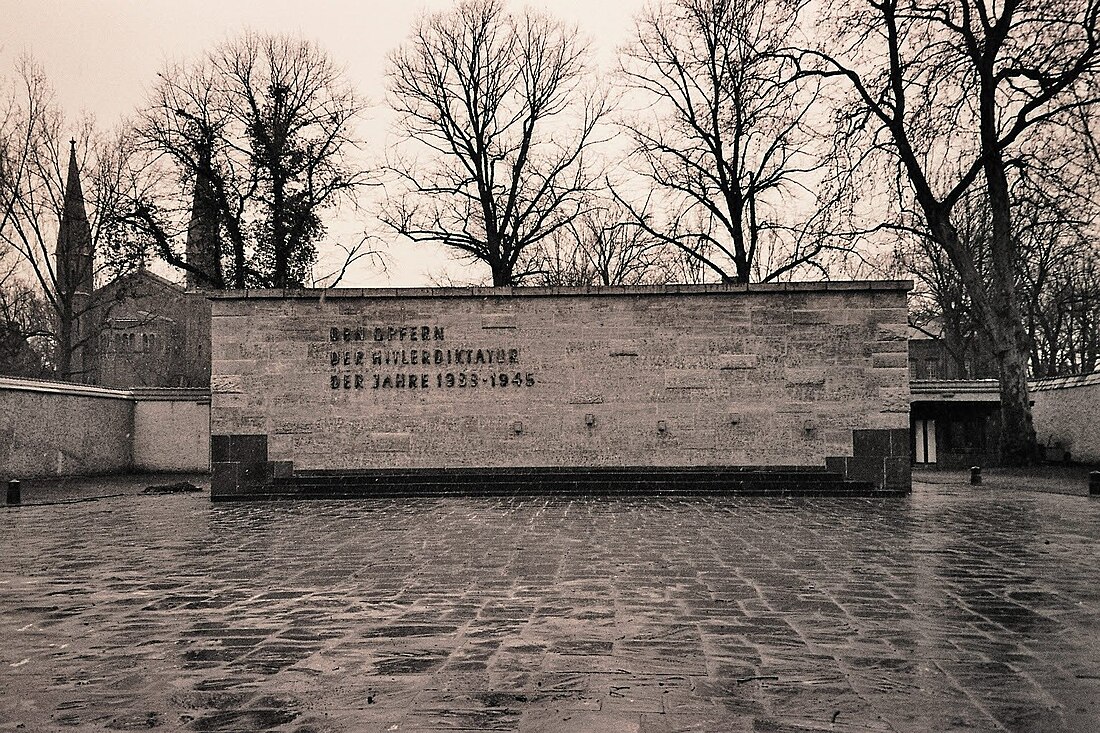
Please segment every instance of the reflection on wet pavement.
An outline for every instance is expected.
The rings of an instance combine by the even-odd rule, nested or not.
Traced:
[[[27,507],[0,512],[4,559],[0,566],[0,730],[391,731],[1091,731],[1100,729],[1100,575],[1096,558],[1100,502],[1080,497],[921,485],[906,499],[453,499],[211,505],[205,495],[125,496],[77,505]]]

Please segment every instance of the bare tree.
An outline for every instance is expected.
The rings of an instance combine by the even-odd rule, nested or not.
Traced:
[[[666,267],[667,252],[662,242],[656,239],[635,223],[627,210],[615,201],[599,203],[600,196],[584,206],[582,213],[538,245],[530,265],[539,269],[533,280],[539,284],[556,286],[657,284],[665,281],[668,271]]]
[[[1096,264],[1100,257],[1100,244],[1095,239],[1100,218],[1100,188],[1090,165],[1076,175],[1077,161],[1064,161],[1053,175],[1049,170],[1035,177],[1028,167],[1019,169],[1011,190],[1014,207],[1013,221],[1020,254],[1016,281],[1030,344],[1031,375],[1038,377],[1093,371],[1097,356],[1097,319],[1100,314],[1100,272]]]
[[[814,104],[820,94],[820,81],[796,77],[793,61],[779,53],[796,31],[802,3],[783,0],[668,0],[646,10],[636,23],[636,39],[622,52],[621,75],[642,107],[622,122],[635,141],[634,159],[649,191],[643,203],[619,192],[618,198],[629,206],[637,223],[654,237],[696,259],[725,282],[772,281],[814,264],[831,246],[808,225],[829,208],[816,205],[814,193],[825,157],[820,150],[823,140],[812,127]]]
[[[49,344],[53,334],[51,314],[46,303],[33,287],[19,276],[19,261],[10,253],[0,255],[0,374],[20,377],[46,377],[49,373],[49,350],[41,348]]]
[[[587,62],[587,49],[575,29],[534,11],[510,14],[501,0],[466,0],[451,11],[425,15],[419,20],[408,42],[390,55],[389,85],[390,103],[400,116],[403,135],[429,151],[431,160],[398,160],[389,167],[402,189],[388,198],[381,219],[398,233],[416,241],[436,241],[490,267],[494,285],[517,284],[530,274],[523,262],[524,253],[570,223],[583,209],[584,195],[598,179],[585,155],[596,140],[596,128],[608,111],[606,96],[583,85],[592,72]]]
[[[1064,160],[1038,160],[1031,156],[1017,156],[1018,163],[1009,170],[1015,241],[1019,250],[1016,279],[1017,295],[1028,335],[1030,375],[1037,378],[1090,370],[1094,367],[1096,317],[1100,309],[1100,291],[1096,280],[1098,253],[1095,234],[1100,208],[1096,177],[1088,164]],[[964,284],[941,246],[929,237],[907,232],[898,238],[896,275],[910,274],[916,278],[917,286],[910,296],[910,321],[940,339],[954,365],[947,370],[951,374],[985,378],[998,374],[992,347]],[[990,281],[990,239],[992,224],[988,198],[980,187],[969,190],[954,207],[952,217],[961,245],[965,247],[984,281]]]
[[[1080,112],[1098,102],[1097,83],[1100,70],[1100,5],[1097,1],[1043,0],[1025,4],[1016,1],[994,4],[979,0],[885,0],[863,4],[851,12],[837,8],[828,28],[835,41],[829,47],[805,50],[799,60],[808,71],[845,80],[856,100],[844,118],[850,143],[863,133],[868,144],[859,146],[868,161],[884,152],[908,183],[918,217],[906,225],[935,241],[956,271],[992,345],[998,366],[1002,408],[1002,453],[1009,462],[1027,462],[1034,456],[1035,439],[1027,388],[1029,341],[1015,283],[1021,252],[1014,234],[1011,171],[1022,149],[1048,156],[1061,139],[1080,140],[1080,135],[1053,135],[1076,127]],[[954,211],[967,192],[981,188],[989,206],[988,277],[984,277],[974,255],[959,236]]]
[[[134,177],[134,188],[128,192],[131,203],[130,220],[152,238],[157,254],[167,263],[186,272],[190,281],[204,288],[246,287],[250,281],[245,211],[249,198],[258,185],[245,156],[235,154],[230,142],[230,119],[218,89],[218,75],[212,61],[207,57],[191,65],[173,64],[160,73],[149,106],[142,112],[136,132],[141,152],[148,155],[135,155],[134,162],[141,174]],[[177,240],[198,236],[204,249],[202,257],[187,256],[184,245]]]
[[[95,322],[91,292],[97,280],[141,264],[133,259],[97,257],[107,242],[117,240],[121,222],[119,192],[125,172],[124,136],[100,134],[90,118],[69,124],[55,102],[53,92],[41,68],[28,57],[19,61],[6,116],[8,128],[0,161],[0,241],[17,253],[31,274],[53,317],[51,337],[55,346],[51,361],[59,379],[82,378],[86,365],[77,357],[98,335],[87,325]],[[83,193],[67,200],[65,191],[75,185],[84,187]],[[66,145],[66,129],[76,136]]]
[[[1100,353],[1100,270],[1096,264],[1100,257],[1100,250],[1090,242],[1073,252],[1060,248],[1053,248],[1042,253],[1042,257],[1029,268],[1028,275],[1036,278],[1025,282],[1028,297],[1024,305],[1025,318],[1032,344],[1030,356],[1033,376],[1046,377],[1095,371]]]
[[[145,185],[132,192],[131,221],[151,237],[164,260],[190,273],[197,282],[210,287],[290,287],[309,282],[325,230],[322,212],[342,201],[353,201],[358,190],[370,182],[369,174],[350,159],[358,146],[353,127],[365,104],[346,82],[341,69],[314,43],[286,36],[249,33],[219,45],[193,63],[169,66],[160,75],[137,132],[152,159],[146,161]],[[189,263],[179,240],[189,235],[203,239],[207,255]]]
[[[917,281],[909,299],[910,324],[927,335],[940,340],[950,364],[945,365],[944,377],[986,378],[995,372],[988,340],[975,316],[968,293],[946,255],[936,243],[927,237],[907,232],[900,232],[894,253],[897,266],[893,274],[898,277],[911,276]],[[989,216],[987,203],[979,191],[962,198],[956,207],[955,220],[961,244],[974,254],[975,264],[983,274],[988,272],[988,263],[982,255],[988,248]]]

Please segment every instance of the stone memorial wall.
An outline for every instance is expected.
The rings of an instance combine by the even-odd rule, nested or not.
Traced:
[[[237,486],[300,470],[408,467],[435,468],[538,466],[837,466],[848,475],[867,475],[879,485],[909,485],[906,282],[843,282],[802,284],[581,288],[247,291],[213,296],[211,447],[216,486]]]

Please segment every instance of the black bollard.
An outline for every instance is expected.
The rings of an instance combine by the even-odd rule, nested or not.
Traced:
[[[16,480],[9,480],[7,488],[6,501],[7,505],[17,505],[21,504],[21,498],[20,481]]]
[[[970,468],[971,472],[970,481],[971,485],[982,485],[981,466],[975,466]]]
[[[1100,496],[1100,471],[1093,471],[1089,473],[1089,496]]]

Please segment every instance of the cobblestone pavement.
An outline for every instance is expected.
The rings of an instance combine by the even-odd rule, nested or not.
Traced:
[[[1100,731],[1100,501],[1084,497],[920,484],[909,499],[779,499],[763,498],[669,500],[453,499],[212,505],[207,495],[117,496],[88,503],[0,509],[0,730],[391,731],[480,730],[515,731]]]

